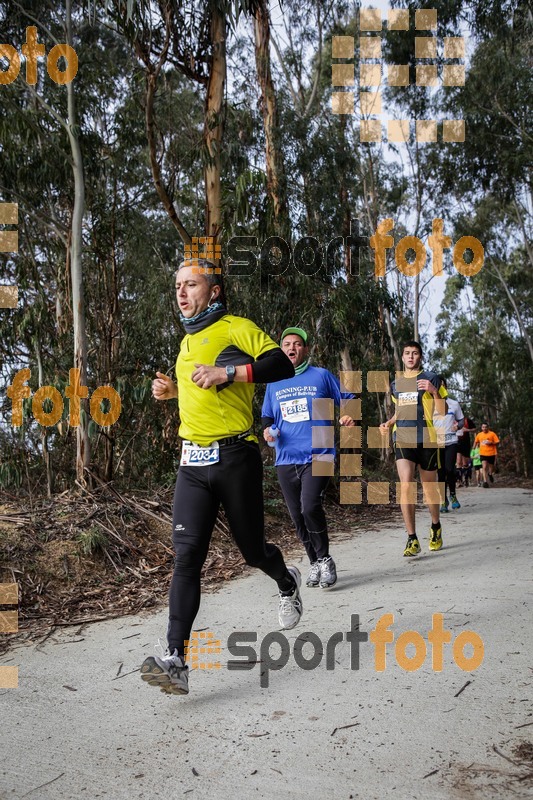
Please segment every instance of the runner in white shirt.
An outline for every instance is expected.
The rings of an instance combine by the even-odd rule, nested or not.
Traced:
[[[440,510],[442,512],[448,512],[450,503],[453,510],[461,507],[456,494],[456,463],[458,439],[457,432],[464,426],[464,416],[459,402],[447,396],[447,412],[444,417],[435,415],[434,423],[439,441],[443,441],[445,447],[441,454],[441,465],[438,471],[438,481],[445,484],[443,501]],[[447,388],[445,379],[441,378],[442,385]],[[449,489],[450,501],[447,496]]]

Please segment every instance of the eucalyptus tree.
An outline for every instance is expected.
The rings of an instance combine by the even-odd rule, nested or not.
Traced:
[[[69,273],[72,304],[74,367],[78,370],[82,384],[86,384],[87,370],[87,347],[82,262],[82,232],[85,190],[82,157],[76,108],[76,91],[74,87],[72,73],[64,86],[58,86],[59,81],[44,75],[44,69],[39,70],[34,66],[34,76],[27,76],[30,62],[26,60],[26,82],[19,105],[19,110],[29,110],[19,129],[24,138],[23,125],[32,112],[36,116],[43,115],[49,118],[48,124],[55,128],[57,139],[56,147],[62,148],[61,136],[66,136],[68,142],[67,161],[72,171],[73,189],[67,222],[55,222],[58,215],[53,205],[48,214],[48,226],[61,236],[67,227],[66,257]],[[56,45],[64,41],[72,49],[75,44],[73,30],[76,23],[73,19],[71,0],[67,0],[64,12],[56,3],[48,3],[43,10],[42,5],[31,1],[23,5],[16,2],[2,9],[9,30],[13,31],[15,42],[26,28],[43,34]],[[76,469],[77,477],[80,482],[85,482],[85,470],[90,461],[90,447],[88,435],[88,414],[81,413],[77,430],[77,446]],[[41,126],[40,120],[34,119],[34,127],[41,127],[41,135],[48,123]],[[67,64],[64,74],[71,68],[75,75],[75,65]],[[46,461],[46,437],[42,442]],[[12,97],[17,95],[19,87],[15,87]],[[41,53],[45,49],[41,43]],[[16,188],[11,191],[16,196]],[[39,377],[43,377],[42,368]]]
[[[183,242],[190,245],[191,237],[181,217],[180,192],[172,190],[171,179],[177,168],[165,158],[165,143],[158,134],[157,95],[162,76],[174,69],[194,83],[198,101],[203,104],[203,129],[198,138],[198,146],[202,151],[205,206],[203,224],[204,235],[216,238],[220,235],[222,216],[221,157],[224,146],[223,137],[227,75],[226,42],[229,28],[237,22],[241,13],[252,13],[257,5],[256,0],[210,0],[204,3],[193,0],[187,3],[179,3],[172,0],[125,2],[115,0],[111,5],[113,21],[132,44],[137,57],[144,67],[146,80],[145,121],[153,180],[162,203]],[[174,96],[173,102],[180,103],[180,96]]]

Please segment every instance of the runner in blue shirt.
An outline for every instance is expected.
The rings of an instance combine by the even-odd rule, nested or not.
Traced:
[[[332,425],[331,420],[322,418],[313,407],[313,399],[332,399],[337,407],[341,404],[340,380],[327,370],[309,364],[308,334],[299,327],[290,327],[283,331],[280,344],[295,368],[295,377],[267,385],[262,411],[262,423],[264,439],[269,442],[275,442],[277,474],[288,509],[310,561],[310,569],[306,584],[311,587],[331,588],[337,581],[336,566],[329,552],[329,543],[323,500],[329,476],[313,475],[313,461],[335,461],[334,447],[313,447],[313,428]],[[354,426],[354,420],[345,414],[340,420],[341,425]],[[279,438],[270,435],[270,426],[275,426],[279,431]],[[346,394],[345,399],[354,397]]]

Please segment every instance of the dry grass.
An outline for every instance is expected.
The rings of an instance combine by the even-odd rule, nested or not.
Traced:
[[[13,640],[33,639],[57,627],[136,613],[165,603],[173,565],[173,553],[170,539],[172,490],[147,496],[140,493],[121,495],[111,485],[75,493],[64,493],[49,500],[34,501],[31,508],[21,503],[0,506],[0,583],[19,583],[19,634],[1,636],[0,648],[6,649]],[[225,517],[222,512],[218,518],[202,577],[203,589],[209,589],[244,573],[247,568],[233,542]],[[267,475],[265,486],[266,513],[265,518],[267,539],[277,544],[287,556],[301,554],[302,549],[272,473]],[[350,507],[338,505],[333,489],[326,503],[332,538],[353,535],[354,525],[358,530],[390,515],[390,510],[382,507]]]

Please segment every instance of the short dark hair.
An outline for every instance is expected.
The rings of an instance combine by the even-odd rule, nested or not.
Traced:
[[[195,261],[199,269],[199,273],[205,277],[210,286],[220,286],[220,291],[219,298],[223,305],[226,305],[226,298],[222,272],[222,264],[218,265],[204,258],[183,258],[174,274],[176,275],[186,262],[191,261]]]
[[[415,340],[409,340],[405,342],[404,342],[402,346],[402,354],[405,349],[409,347],[412,348],[417,348],[419,351],[421,356],[423,355],[423,351],[421,346],[419,342]]]

